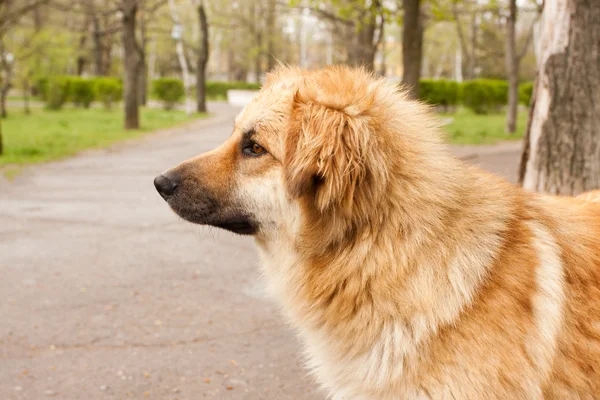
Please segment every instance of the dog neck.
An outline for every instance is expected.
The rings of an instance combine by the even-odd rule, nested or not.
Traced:
[[[510,202],[506,183],[447,158],[445,165],[437,161],[438,169],[429,168],[429,177],[390,186],[383,203],[373,207],[375,216],[341,240],[326,242],[328,237],[340,238],[325,231],[319,232],[313,225],[306,228],[316,239],[310,248],[296,237],[278,235],[276,240],[259,243],[267,276],[277,297],[281,300],[294,325],[298,326],[308,344],[310,364],[325,381],[347,385],[342,380],[359,380],[364,385],[376,385],[386,380],[399,378],[418,362],[417,348],[446,324],[457,319],[462,311],[469,306],[475,293],[484,280],[494,257],[502,243]],[[393,359],[404,362],[386,365],[383,353],[395,352]],[[319,229],[331,229],[332,225],[325,224]],[[482,198],[480,193],[490,193],[489,197]],[[456,182],[468,182],[460,187]],[[463,174],[460,180],[454,174]]]

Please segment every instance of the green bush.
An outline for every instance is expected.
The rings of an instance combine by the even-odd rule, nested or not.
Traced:
[[[454,107],[458,104],[460,87],[456,81],[442,80],[422,79],[419,83],[419,98],[426,103],[437,106],[442,106],[446,112],[449,107]]]
[[[533,92],[533,82],[525,82],[519,85],[519,100],[523,105],[528,106],[530,105],[531,99]]]
[[[114,78],[104,77],[94,78],[94,89],[96,100],[102,102],[105,108],[110,110],[113,104],[121,100],[123,93],[122,83],[120,79]]]
[[[463,104],[472,110],[477,114],[487,114],[493,112],[499,112],[501,107],[507,104],[508,98],[508,86],[507,81],[482,79],[476,79],[464,83],[462,89]]]
[[[52,77],[48,79],[47,86],[43,89],[42,96],[46,103],[46,107],[51,110],[57,110],[61,109],[69,98],[70,88],[70,77],[58,76],[56,77]]]
[[[237,90],[259,90],[261,87],[261,85],[257,83],[252,83],[237,81],[232,82],[214,81],[210,81],[206,83],[206,95],[208,99],[215,100],[225,100],[227,97],[227,91],[236,89]]]
[[[181,80],[173,78],[161,78],[153,81],[152,84],[152,91],[157,98],[162,101],[165,110],[172,110],[176,104],[183,99],[185,95],[185,91],[183,83]]]
[[[72,102],[78,107],[89,108],[95,98],[95,83],[93,79],[88,79],[77,77],[70,77],[69,80],[69,97]]]
[[[38,76],[33,79],[32,92],[33,96],[39,96],[43,102],[47,100],[49,78],[45,76]]]

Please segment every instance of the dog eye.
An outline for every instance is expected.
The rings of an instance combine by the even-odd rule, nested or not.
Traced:
[[[265,153],[266,153],[266,151],[263,147],[258,144],[254,142],[252,142],[245,146],[243,150],[245,154],[246,154],[254,156],[259,156]]]

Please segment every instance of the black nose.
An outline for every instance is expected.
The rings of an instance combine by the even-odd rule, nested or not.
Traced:
[[[179,178],[170,174],[168,175],[161,174],[154,179],[154,185],[159,193],[165,200],[174,194],[180,182]]]

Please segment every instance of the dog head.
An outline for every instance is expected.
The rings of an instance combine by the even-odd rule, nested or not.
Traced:
[[[386,216],[377,207],[385,200],[391,171],[401,174],[407,164],[405,159],[393,159],[389,154],[403,154],[410,158],[418,147],[412,144],[428,139],[407,136],[398,141],[397,131],[414,131],[415,115],[424,116],[423,107],[419,104],[407,101],[395,85],[385,83],[362,70],[343,67],[331,67],[314,72],[283,67],[272,73],[261,91],[236,119],[233,135],[219,148],[186,161],[156,178],[155,183],[158,190],[176,213],[188,221],[219,227],[241,234],[249,234],[266,237],[286,232],[296,237],[307,229],[312,231],[311,237],[315,237],[315,230],[328,231],[329,240],[346,235],[375,216],[380,219]]]

